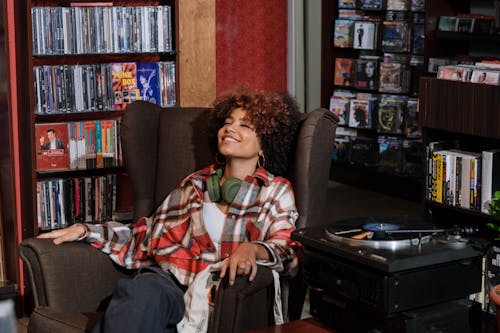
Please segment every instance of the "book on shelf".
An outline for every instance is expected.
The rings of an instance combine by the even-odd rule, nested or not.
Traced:
[[[151,103],[159,105],[161,103],[159,79],[159,63],[147,62],[149,63],[137,63],[137,83],[140,95],[140,99]]]
[[[369,167],[375,167],[378,165],[379,151],[377,139],[359,136],[351,137],[349,153],[349,160],[350,164],[355,165]]]
[[[410,81],[410,72],[409,67],[405,64],[397,62],[381,62],[379,66],[379,91],[389,93],[408,93],[409,89]]]
[[[385,0],[360,0],[360,5],[361,9],[374,10],[381,10],[387,7],[386,6],[387,1]]]
[[[424,24],[414,24],[411,29],[412,42],[411,46],[411,50],[412,54],[423,54],[424,52],[425,40],[425,28]]]
[[[396,96],[392,96],[384,95],[380,100],[378,109],[377,114],[377,129],[379,133],[383,133],[400,134],[403,132],[402,130],[404,111],[406,107],[407,101],[405,97]]]
[[[427,163],[426,177],[427,199],[433,201],[437,201],[437,198],[442,197],[436,192],[438,191],[437,186],[438,183],[437,178],[440,173],[441,172],[437,172],[438,163],[437,165],[438,156],[435,152],[446,149],[458,148],[459,143],[458,140],[443,140],[437,141],[429,142],[426,147],[425,156]]]
[[[453,206],[476,210],[480,209],[481,188],[482,184],[481,169],[481,153],[471,152],[453,148],[434,151],[432,154],[431,169],[431,200],[437,202]]]
[[[425,0],[410,0],[410,8],[412,12],[423,12],[425,9]]]
[[[456,26],[455,31],[458,32],[463,32],[468,33],[473,31],[473,27],[474,19],[473,17],[464,17],[458,16],[456,22]]]
[[[457,17],[455,16],[440,16],[439,18],[438,27],[438,31],[440,31],[455,32],[456,30]]]
[[[378,45],[378,28],[379,22],[373,21],[355,21],[354,26],[354,43],[353,48],[357,49],[372,50],[377,49]]]
[[[357,130],[345,127],[338,127],[336,133],[334,143],[334,148],[332,151],[332,160],[337,163],[347,164],[351,161],[349,159],[350,155],[350,146],[351,138],[357,136]]]
[[[334,81],[334,85],[343,86],[352,86],[354,83],[354,69],[355,59],[349,58],[335,58]]]
[[[353,47],[354,33],[354,20],[350,18],[339,18],[335,20],[334,27],[334,46],[341,48],[349,48]]]
[[[453,150],[449,150],[455,154],[456,171],[455,192],[455,204],[456,206],[468,209],[471,207],[471,202],[470,198],[471,190],[470,184],[471,164],[471,160],[472,156],[466,152],[459,150]]]
[[[119,152],[118,127],[118,121],[116,120],[107,119],[107,120],[100,120],[102,131],[101,129],[102,143],[102,149],[103,167],[107,168],[119,166],[118,150]]]
[[[422,135],[421,127],[419,125],[418,115],[419,109],[419,98],[409,98],[406,105],[404,116],[404,133],[406,137],[411,138],[420,138]]]
[[[83,121],[83,137],[85,141],[86,152],[85,153],[85,161],[86,169],[92,169],[97,168],[96,140],[96,121]]]
[[[378,169],[379,171],[392,174],[399,174],[402,172],[403,158],[403,139],[399,137],[379,136],[378,139],[379,154]]]
[[[361,99],[356,98],[350,101],[349,120],[349,126],[356,128],[374,128],[373,119],[375,107],[375,100]]]
[[[355,73],[355,84],[356,88],[360,89],[364,89],[375,90],[378,88],[379,79],[378,70],[378,59],[367,59],[361,58],[356,60],[355,65],[356,70]]]
[[[140,93],[137,82],[137,64],[133,62],[128,62],[124,63],[114,63],[111,65],[112,85],[114,100],[114,110],[124,110],[127,105],[135,101],[140,100]]]
[[[69,155],[69,142],[68,127],[67,123],[45,123],[41,124],[35,124],[36,146],[36,159],[37,171],[58,170],[68,169],[70,164]]]
[[[493,30],[494,26],[494,17],[487,17],[483,16],[481,17],[475,17],[474,20],[472,30],[473,33],[482,34],[491,34]]]
[[[410,4],[408,0],[387,0],[387,6],[386,4],[387,10],[404,11],[408,11],[410,8]]]
[[[499,85],[500,83],[500,69],[476,68],[475,67],[472,71],[471,77],[470,78],[470,82],[484,84],[495,85]]]
[[[338,0],[338,8],[345,9],[354,9],[358,7],[358,0]]]
[[[382,26],[382,50],[385,52],[408,52],[410,48],[410,28],[408,23],[403,21],[383,21]]]
[[[172,106],[176,105],[176,69],[175,62],[171,61],[159,62],[159,71],[160,75],[159,80],[161,95],[161,106],[164,107]]]
[[[329,110],[336,115],[339,119],[339,125],[348,125],[349,119],[349,107],[350,99],[346,97],[336,96],[331,96]]]
[[[493,149],[491,150],[487,150],[482,152],[482,162],[481,177],[482,181],[481,188],[481,212],[489,214],[490,205],[491,198],[493,198],[496,191],[500,191],[500,149]]]

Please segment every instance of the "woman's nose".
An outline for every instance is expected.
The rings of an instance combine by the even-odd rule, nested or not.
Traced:
[[[233,126],[233,124],[229,124],[226,128],[226,129],[228,132],[232,132],[232,133],[236,132],[236,131]]]

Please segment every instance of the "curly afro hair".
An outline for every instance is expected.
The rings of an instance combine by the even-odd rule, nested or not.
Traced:
[[[284,176],[288,170],[289,162],[292,154],[291,150],[295,141],[295,137],[300,117],[299,108],[295,99],[287,93],[276,92],[266,93],[259,90],[253,90],[245,86],[241,86],[232,91],[217,97],[213,103],[214,107],[209,118],[209,141],[214,153],[218,152],[217,137],[217,132],[223,125],[226,119],[234,109],[241,108],[245,110],[248,118],[255,127],[256,133],[265,156],[265,169],[275,175],[280,176]]]

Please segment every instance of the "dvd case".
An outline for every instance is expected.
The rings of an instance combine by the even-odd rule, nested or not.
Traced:
[[[448,31],[452,32],[456,31],[456,29],[457,17],[453,16],[441,16],[439,17],[438,30],[441,31]]]
[[[360,3],[361,9],[376,10],[382,10],[386,8],[386,0],[360,0]]]
[[[336,58],[335,61],[334,84],[340,86],[353,86],[353,71],[355,59],[349,58]]]
[[[410,31],[409,26],[407,22],[397,21],[384,21],[382,27],[383,27],[382,38],[382,50],[385,52],[409,52],[409,43]]]
[[[473,28],[474,18],[470,17],[457,17],[457,19],[455,31],[458,32],[465,32],[467,33],[472,32]]]
[[[397,93],[407,93],[409,89],[409,69],[407,65],[395,62],[381,62],[380,65],[380,73],[379,90],[380,92]]]
[[[404,110],[406,106],[406,98],[397,96],[385,96],[381,98],[377,114],[377,131],[381,133],[402,134],[402,126],[403,120]]]
[[[346,97],[336,96],[332,96],[330,99],[330,105],[329,110],[333,113],[338,116],[339,120],[339,125],[348,125],[349,119],[349,105],[350,99]]]
[[[354,24],[354,49],[360,49],[373,50],[377,48],[377,32],[378,22],[364,21],[356,21]]]
[[[363,89],[376,90],[378,87],[378,61],[374,59],[356,59],[356,73],[355,77],[356,87],[359,89]]]
[[[374,100],[358,99],[353,99],[350,101],[349,116],[349,126],[355,128],[373,128],[373,115],[375,103]]]
[[[341,18],[335,20],[334,33],[334,46],[341,48],[349,48],[353,47],[354,25],[354,21],[350,19],[339,19]]]

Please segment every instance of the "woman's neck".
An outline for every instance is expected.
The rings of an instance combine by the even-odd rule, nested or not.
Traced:
[[[227,161],[224,170],[223,179],[233,178],[237,178],[243,180],[248,176],[254,174],[256,170],[256,162],[246,160],[244,161],[240,161],[230,160],[232,161]]]

